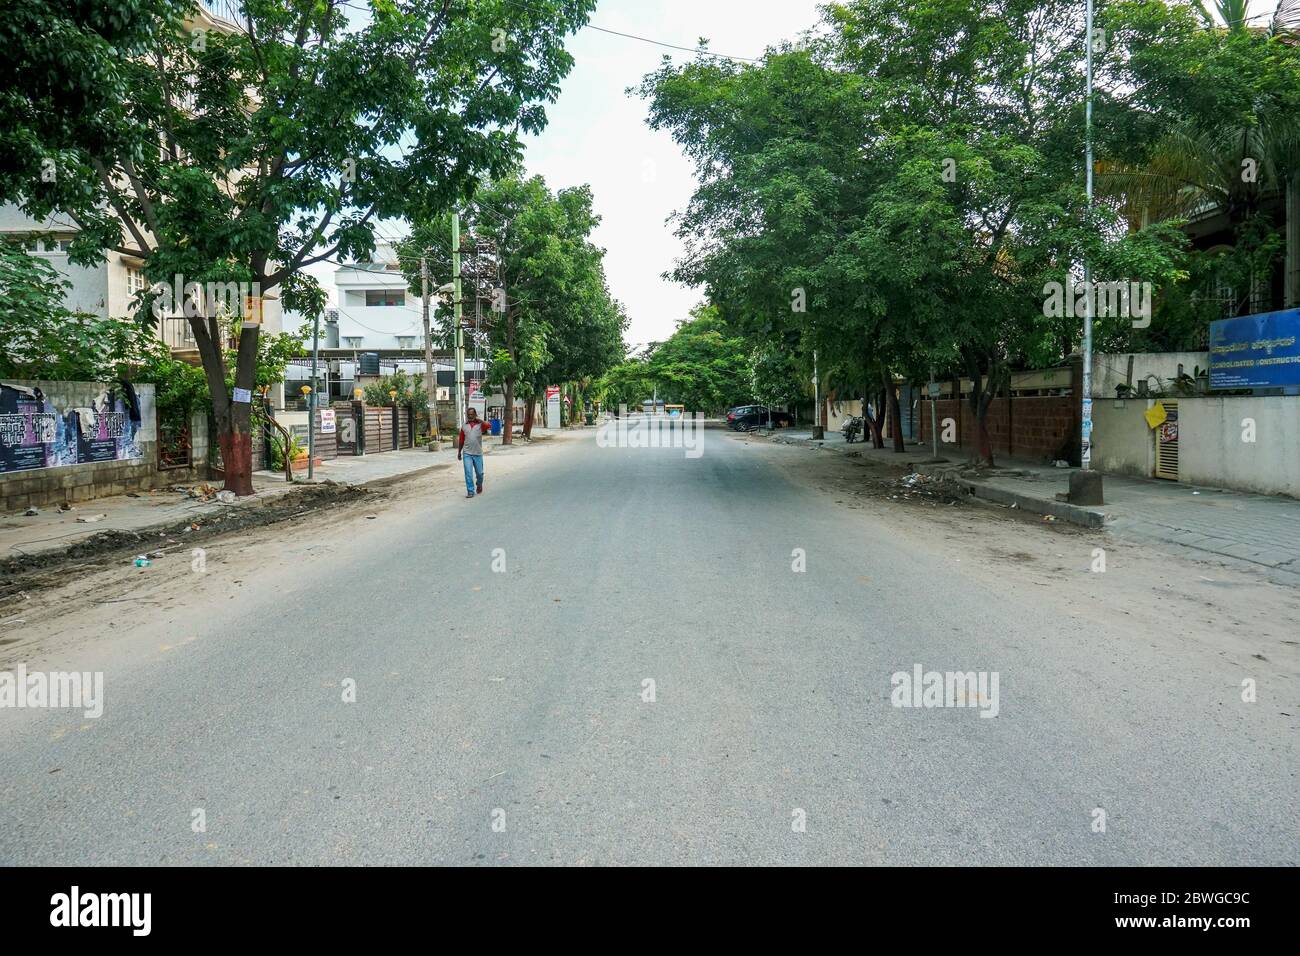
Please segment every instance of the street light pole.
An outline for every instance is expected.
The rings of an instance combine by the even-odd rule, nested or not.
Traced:
[[[465,421],[464,362],[462,293],[460,239],[460,219],[458,211],[452,214],[452,260],[455,334],[455,375],[457,428],[461,427]]]
[[[421,287],[424,342],[425,378],[427,409],[431,436],[438,435],[440,430],[437,418],[436,400],[437,386],[433,368],[430,310],[429,270],[427,256],[421,255]]]
[[[1091,387],[1092,379],[1093,319],[1094,298],[1091,283],[1091,270],[1085,252],[1084,269],[1085,303],[1081,386],[1082,390],[1080,423],[1081,453],[1081,467],[1085,472],[1091,468],[1092,405]],[[1087,207],[1090,219],[1093,205],[1093,146],[1092,123],[1093,99],[1093,29],[1094,7],[1093,0],[1087,0],[1086,11],[1086,94],[1085,117],[1086,183]]]
[[[311,375],[311,388],[308,395],[308,479],[312,480],[314,476],[314,436],[316,428],[316,417],[319,329],[319,310],[313,318],[313,335]]]
[[[818,366],[818,353],[814,347],[813,354],[814,364],[812,382],[814,386],[814,418],[812,432],[813,439],[820,440],[824,438],[824,428],[822,424],[821,405]]]

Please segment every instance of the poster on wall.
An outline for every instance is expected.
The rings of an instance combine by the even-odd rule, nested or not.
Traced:
[[[104,385],[101,391],[85,405],[61,405],[43,393],[41,387],[0,383],[0,474],[4,474],[94,462],[139,460],[143,457],[141,429],[145,417],[138,394],[128,382]]]

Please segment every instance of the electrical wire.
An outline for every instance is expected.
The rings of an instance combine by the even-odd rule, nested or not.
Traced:
[[[748,57],[715,53],[703,47],[693,47],[675,44],[640,35],[599,26],[592,23],[586,23],[579,29],[588,29],[677,51],[693,53],[718,59],[737,62],[754,63],[764,62],[762,57]],[[346,0],[341,0],[339,5],[370,14],[370,8],[359,6]],[[509,5],[532,12],[537,12],[526,4],[512,0],[503,0]]]

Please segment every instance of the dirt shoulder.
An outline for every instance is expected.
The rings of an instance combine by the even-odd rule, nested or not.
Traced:
[[[81,539],[64,548],[0,560],[0,620],[14,596],[61,580],[72,568],[105,567],[143,557],[149,560],[158,560],[204,546],[217,537],[242,530],[264,527],[308,515],[321,509],[353,504],[362,500],[376,502],[383,499],[385,492],[361,486],[342,485],[328,482],[303,486],[285,493],[175,522],[133,530],[106,530]]]
[[[860,514],[878,532],[906,539],[910,546],[934,556],[934,588],[979,587],[992,596],[1002,593],[1030,594],[1035,602],[1052,605],[1065,618],[1083,621],[1105,634],[1166,635],[1187,651],[1212,654],[1240,664],[1246,676],[1263,667],[1287,679],[1285,696],[1276,702],[1283,714],[1300,716],[1300,644],[1293,627],[1300,618],[1300,589],[1274,583],[1258,572],[1167,552],[1155,546],[1118,539],[1107,531],[1088,529],[964,497],[954,501],[910,490],[903,482],[909,471],[814,448],[735,436],[769,459],[790,480],[823,495],[829,505]]]
[[[63,549],[4,561],[0,566],[0,662],[55,652],[69,645],[100,641],[125,621],[132,628],[173,625],[215,598],[235,601],[274,586],[264,569],[294,565],[321,549],[321,542],[364,523],[368,529],[400,524],[412,508],[464,497],[463,475],[459,467],[443,467],[385,479],[366,486],[321,483],[298,488],[161,527],[102,532]],[[583,433],[554,434],[489,452],[487,467],[492,480],[522,470]],[[194,574],[194,563],[200,552],[207,572]],[[135,557],[149,556],[149,567],[135,567]],[[131,607],[137,612],[123,619],[122,608]]]

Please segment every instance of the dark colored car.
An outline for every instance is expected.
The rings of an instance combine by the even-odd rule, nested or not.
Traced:
[[[768,427],[769,419],[773,429],[793,426],[793,417],[789,412],[758,405],[737,406],[727,412],[726,419],[728,426],[734,430],[746,432],[756,428]]]

